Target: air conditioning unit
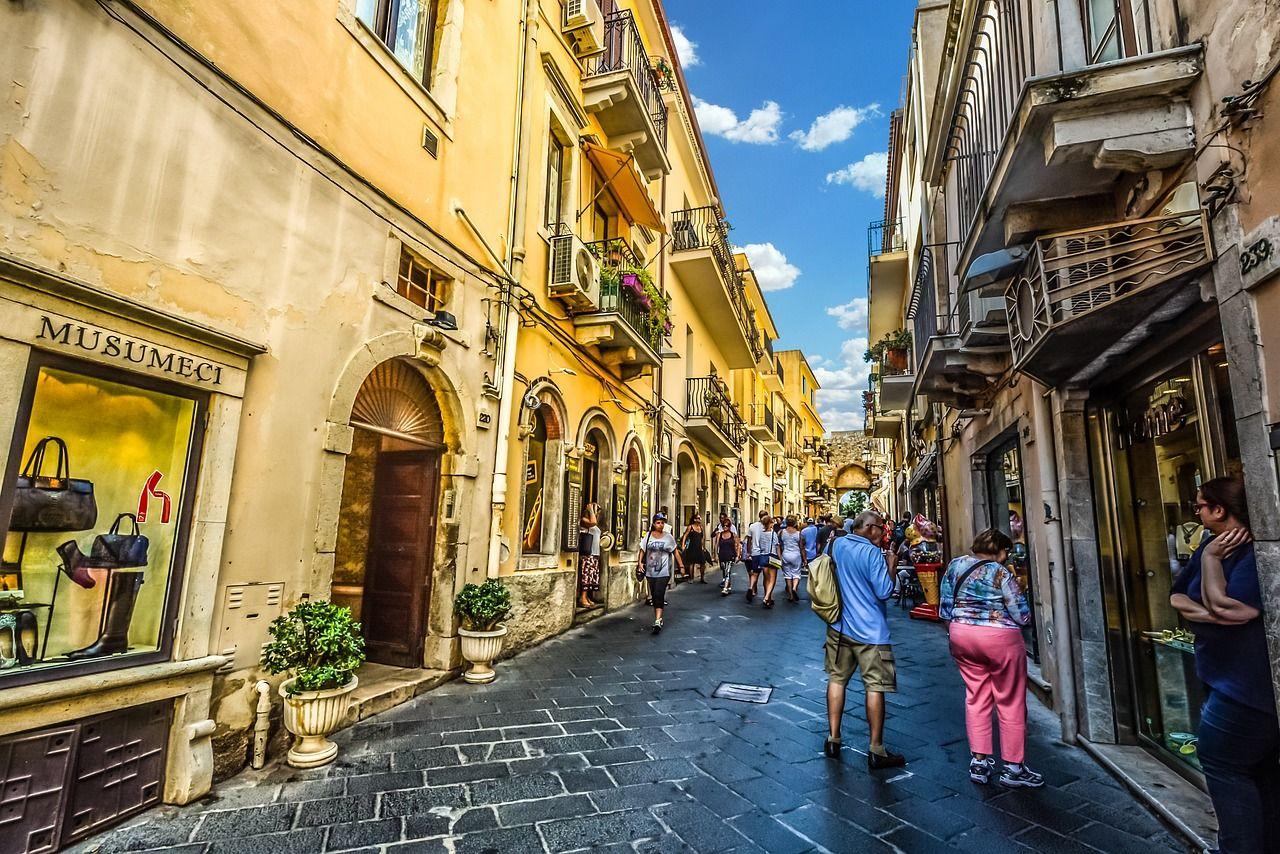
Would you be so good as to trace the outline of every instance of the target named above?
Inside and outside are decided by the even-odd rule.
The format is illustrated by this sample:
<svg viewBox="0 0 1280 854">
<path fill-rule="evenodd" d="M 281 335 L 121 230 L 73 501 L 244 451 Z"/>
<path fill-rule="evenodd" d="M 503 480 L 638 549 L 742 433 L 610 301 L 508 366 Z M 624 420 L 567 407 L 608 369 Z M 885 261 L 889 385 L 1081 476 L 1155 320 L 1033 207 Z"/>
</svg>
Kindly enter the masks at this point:
<svg viewBox="0 0 1280 854">
<path fill-rule="evenodd" d="M 960 332 L 962 341 L 968 341 L 974 334 L 985 335 L 1003 335 L 1007 330 L 1007 309 L 1004 295 L 983 296 L 978 289 L 965 294 L 960 298 L 968 300 L 967 311 L 962 313 L 962 325 Z"/>
<path fill-rule="evenodd" d="M 550 241 L 548 284 L 549 296 L 562 300 L 571 311 L 579 313 L 596 311 L 599 305 L 600 287 L 600 271 L 599 262 L 577 235 L 569 234 L 552 237 Z"/>
<path fill-rule="evenodd" d="M 605 48 L 605 24 L 597 0 L 565 0 L 563 31 L 573 44 L 578 57 L 583 57 L 602 53 Z"/>
</svg>

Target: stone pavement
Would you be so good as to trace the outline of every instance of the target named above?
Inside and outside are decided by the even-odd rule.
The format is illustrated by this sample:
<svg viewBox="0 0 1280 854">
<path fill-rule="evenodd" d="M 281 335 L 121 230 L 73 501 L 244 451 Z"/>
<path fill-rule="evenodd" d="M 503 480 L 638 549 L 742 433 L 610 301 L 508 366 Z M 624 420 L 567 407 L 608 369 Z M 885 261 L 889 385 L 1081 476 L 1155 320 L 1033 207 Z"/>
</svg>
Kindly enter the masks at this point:
<svg viewBox="0 0 1280 854">
<path fill-rule="evenodd" d="M 795 854 L 808 851 L 1153 852 L 1187 850 L 1082 752 L 1055 742 L 1056 720 L 1033 699 L 1028 760 L 1049 782 L 1040 791 L 1011 791 L 969 782 L 963 727 L 963 692 L 940 626 L 910 622 L 891 606 L 901 691 L 890 698 L 887 743 L 910 759 L 907 769 L 870 774 L 855 747 L 866 749 L 860 691 L 850 690 L 843 762 L 833 762 L 820 755 L 825 721 L 825 683 L 821 665 L 822 626 L 804 603 L 793 605 L 780 598 L 773 611 L 747 606 L 740 592 L 725 600 L 713 584 L 682 584 L 672 595 L 666 630 L 650 636 L 651 611 L 640 605 L 570 632 L 499 666 L 499 680 L 486 687 L 455 682 L 338 734 L 343 750 L 336 765 L 307 772 L 276 766 L 239 775 L 196 806 L 159 808 L 81 848 L 101 852 L 160 849 L 170 852 L 448 852 L 463 854 L 593 850 L 614 852 L 731 851 Z M 772 698 L 764 706 L 710 697 L 719 682 L 773 686 Z"/>
</svg>

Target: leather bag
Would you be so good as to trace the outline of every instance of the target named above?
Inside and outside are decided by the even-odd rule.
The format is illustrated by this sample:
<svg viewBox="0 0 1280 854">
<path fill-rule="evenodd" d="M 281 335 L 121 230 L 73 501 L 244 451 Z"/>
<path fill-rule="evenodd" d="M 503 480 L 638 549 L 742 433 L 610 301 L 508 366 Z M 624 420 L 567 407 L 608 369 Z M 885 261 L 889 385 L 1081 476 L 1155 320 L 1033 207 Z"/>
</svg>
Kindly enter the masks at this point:
<svg viewBox="0 0 1280 854">
<path fill-rule="evenodd" d="M 97 522 L 97 509 L 93 483 L 88 480 L 71 478 L 69 456 L 65 442 L 58 437 L 50 436 L 42 439 L 37 443 L 18 477 L 9 530 L 27 532 L 67 532 L 92 529 Z M 42 473 L 47 448 L 52 445 L 58 452 L 54 476 L 47 476 Z"/>
<path fill-rule="evenodd" d="M 116 519 L 108 532 L 97 535 L 92 544 L 88 562 L 91 567 L 118 569 L 144 567 L 148 564 L 149 539 L 141 534 L 136 517 L 133 513 L 122 513 Z M 131 526 L 131 533 L 125 533 L 119 531 L 124 520 L 128 520 Z"/>
</svg>

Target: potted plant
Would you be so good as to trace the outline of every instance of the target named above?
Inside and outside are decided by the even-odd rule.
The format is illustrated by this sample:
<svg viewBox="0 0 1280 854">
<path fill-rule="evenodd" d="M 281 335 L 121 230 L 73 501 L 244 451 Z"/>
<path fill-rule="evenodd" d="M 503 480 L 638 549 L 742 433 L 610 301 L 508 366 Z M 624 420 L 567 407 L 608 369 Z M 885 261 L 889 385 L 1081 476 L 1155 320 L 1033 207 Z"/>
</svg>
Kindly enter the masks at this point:
<svg viewBox="0 0 1280 854">
<path fill-rule="evenodd" d="M 469 683 L 490 683 L 497 676 L 490 663 L 501 653 L 503 639 L 509 630 L 500 623 L 511 614 L 511 593 L 498 579 L 490 579 L 479 585 L 467 583 L 455 598 L 454 609 L 461 622 L 459 630 L 462 657 L 472 664 L 462 677 Z"/>
<path fill-rule="evenodd" d="M 869 362 L 880 361 L 888 368 L 890 373 L 898 374 L 903 373 L 908 369 L 912 335 L 911 331 L 903 329 L 888 333 L 864 353 L 864 361 Z"/>
<path fill-rule="evenodd" d="M 268 630 L 271 640 L 263 648 L 262 663 L 271 674 L 292 673 L 278 688 L 284 704 L 283 717 L 285 728 L 297 738 L 286 756 L 290 765 L 301 768 L 317 767 L 332 762 L 339 748 L 327 738 L 344 720 L 350 706 L 351 694 L 359 683 L 354 671 L 365 661 L 364 641 L 359 623 L 353 621 L 350 609 L 323 601 L 301 603 L 272 622 Z"/>
</svg>

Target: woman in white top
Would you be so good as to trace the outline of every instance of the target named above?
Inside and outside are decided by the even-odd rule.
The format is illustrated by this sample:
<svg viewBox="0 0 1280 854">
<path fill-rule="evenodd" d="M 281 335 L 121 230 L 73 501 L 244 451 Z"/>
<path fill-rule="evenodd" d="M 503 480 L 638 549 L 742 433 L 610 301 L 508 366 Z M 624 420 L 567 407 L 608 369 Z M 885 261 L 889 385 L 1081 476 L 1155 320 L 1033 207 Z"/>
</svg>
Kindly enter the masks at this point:
<svg viewBox="0 0 1280 854">
<path fill-rule="evenodd" d="M 641 541 L 638 555 L 637 576 L 646 579 L 649 587 L 650 600 L 655 612 L 655 620 L 651 632 L 656 635 L 662 630 L 666 591 L 675 568 L 683 568 L 682 559 L 675 537 L 665 530 L 666 520 L 662 514 L 656 514 L 647 535 Z"/>
<path fill-rule="evenodd" d="M 749 586 L 746 597 L 749 603 L 755 599 L 757 583 L 762 572 L 764 576 L 764 595 L 763 608 L 773 608 L 772 592 L 776 584 L 777 573 L 780 563 L 780 544 L 777 532 L 774 528 L 774 522 L 768 511 L 761 511 L 758 521 L 749 526 L 748 537 L 750 541 Z"/>
<path fill-rule="evenodd" d="M 807 565 L 807 561 L 800 531 L 795 516 L 787 516 L 785 529 L 780 533 L 782 567 L 788 601 L 799 602 L 798 588 L 800 581 L 803 567 Z"/>
<path fill-rule="evenodd" d="M 584 507 L 580 519 L 579 542 L 578 546 L 579 560 L 579 594 L 578 607 L 588 609 L 597 607 L 593 596 L 599 589 L 601 577 L 601 553 L 600 548 L 601 530 L 598 526 L 598 504 L 591 503 Z"/>
</svg>

